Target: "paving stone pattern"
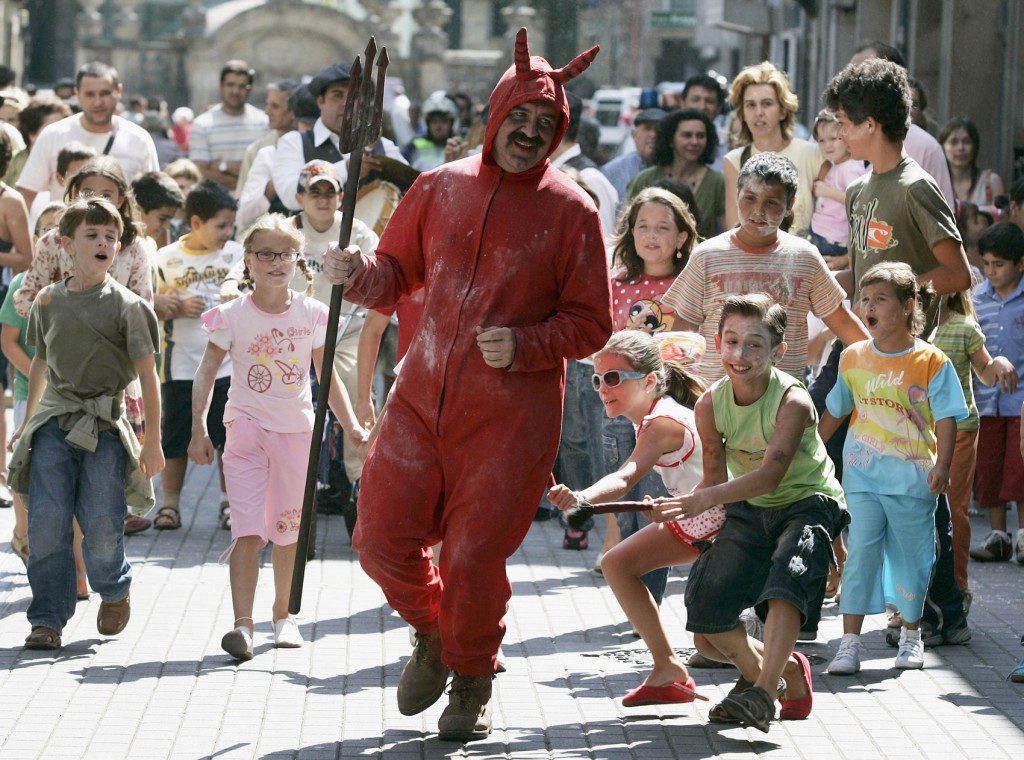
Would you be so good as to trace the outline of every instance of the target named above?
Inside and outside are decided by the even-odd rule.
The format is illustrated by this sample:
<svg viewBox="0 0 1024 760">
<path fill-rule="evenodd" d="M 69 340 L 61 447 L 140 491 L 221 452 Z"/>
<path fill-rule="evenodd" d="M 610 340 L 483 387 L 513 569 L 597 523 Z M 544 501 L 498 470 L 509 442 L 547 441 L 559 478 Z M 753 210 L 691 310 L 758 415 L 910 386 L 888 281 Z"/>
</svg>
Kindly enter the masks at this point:
<svg viewBox="0 0 1024 760">
<path fill-rule="evenodd" d="M 65 647 L 56 654 L 23 650 L 29 589 L 21 563 L 8 547 L 14 515 L 0 509 L 0 758 L 132 758 L 394 758 L 637 759 L 733 757 L 804 758 L 1024 758 L 1024 686 L 1003 679 L 1024 654 L 1019 642 L 1024 626 L 1024 566 L 970 563 L 975 598 L 970 618 L 974 637 L 968 646 L 928 649 L 924 671 L 894 671 L 894 651 L 884 643 L 884 616 L 870 616 L 865 627 L 863 671 L 854 677 L 829 677 L 824 671 L 842 633 L 834 604 L 826 608 L 818 641 L 799 645 L 814 662 L 815 708 L 808 721 L 773 723 L 769 733 L 708 723 L 707 712 L 733 686 L 735 670 L 695 670 L 699 690 L 712 701 L 686 705 L 624 709 L 619 698 L 642 680 L 649 660 L 603 579 L 591 569 L 601 540 L 594 534 L 587 552 L 563 551 L 557 522 L 536 523 L 508 569 L 514 589 L 504 647 L 508 670 L 496 679 L 493 736 L 467 745 L 439 742 L 435 726 L 447 698 L 417 717 L 400 716 L 394 699 L 400 671 L 410 652 L 408 630 L 359 567 L 340 516 L 319 517 L 317 556 L 308 566 L 299 625 L 307 644 L 299 649 L 274 649 L 271 626 L 272 576 L 267 553 L 256 598 L 255 659 L 236 666 L 220 648 L 220 639 L 232 623 L 227 567 L 216 563 L 230 536 L 217 527 L 218 481 L 213 467 L 191 467 L 182 496 L 182 530 L 149 531 L 126 539 L 134 569 L 132 618 L 123 635 L 107 639 L 96 633 L 97 595 L 81 603 L 64 633 Z M 663 614 L 675 644 L 684 654 L 692 651 L 682 603 L 687 574 L 684 567 L 671 574 Z M 987 532 L 982 518 L 973 518 L 975 537 Z"/>
</svg>

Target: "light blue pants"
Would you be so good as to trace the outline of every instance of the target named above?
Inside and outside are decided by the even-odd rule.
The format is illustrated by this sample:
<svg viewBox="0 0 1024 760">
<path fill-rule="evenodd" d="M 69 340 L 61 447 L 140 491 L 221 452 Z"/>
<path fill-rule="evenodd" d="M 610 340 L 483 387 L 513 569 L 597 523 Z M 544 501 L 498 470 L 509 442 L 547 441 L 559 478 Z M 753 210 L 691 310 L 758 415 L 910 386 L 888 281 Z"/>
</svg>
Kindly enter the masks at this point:
<svg viewBox="0 0 1024 760">
<path fill-rule="evenodd" d="M 847 542 L 848 558 L 844 568 L 840 612 L 846 614 L 876 614 L 884 611 L 886 603 L 895 605 L 906 622 L 914 623 L 920 620 L 935 558 L 935 523 L 936 497 L 921 498 L 860 492 L 846 492 L 846 499 L 851 520 Z"/>
</svg>

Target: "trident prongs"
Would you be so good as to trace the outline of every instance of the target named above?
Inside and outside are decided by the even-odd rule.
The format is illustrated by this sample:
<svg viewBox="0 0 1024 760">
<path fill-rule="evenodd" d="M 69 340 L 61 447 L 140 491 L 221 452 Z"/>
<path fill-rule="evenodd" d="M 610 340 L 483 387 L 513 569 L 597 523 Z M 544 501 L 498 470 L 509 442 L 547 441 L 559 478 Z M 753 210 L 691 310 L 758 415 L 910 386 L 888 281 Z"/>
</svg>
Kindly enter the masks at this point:
<svg viewBox="0 0 1024 760">
<path fill-rule="evenodd" d="M 351 68 L 347 102 L 345 107 L 339 142 L 342 154 L 360 151 L 376 142 L 380 134 L 383 111 L 383 88 L 386 68 L 389 63 L 385 47 L 381 49 L 380 59 L 377 64 L 377 85 L 375 94 L 371 73 L 377 53 L 375 39 L 371 37 L 361 59 L 357 56 Z"/>
<path fill-rule="evenodd" d="M 353 127 L 354 121 L 353 116 L 358 117 L 358 111 L 356 107 L 359 99 L 359 83 L 362 78 L 362 68 L 360 58 L 358 55 L 351 66 L 349 84 L 339 139 L 340 151 L 344 154 L 351 153 L 356 136 Z"/>
<path fill-rule="evenodd" d="M 382 123 L 383 109 L 385 74 L 389 61 L 386 47 L 381 49 L 379 58 L 377 62 L 377 78 L 374 108 L 368 127 L 370 131 L 367 137 L 369 143 L 375 143 L 379 137 Z"/>
</svg>

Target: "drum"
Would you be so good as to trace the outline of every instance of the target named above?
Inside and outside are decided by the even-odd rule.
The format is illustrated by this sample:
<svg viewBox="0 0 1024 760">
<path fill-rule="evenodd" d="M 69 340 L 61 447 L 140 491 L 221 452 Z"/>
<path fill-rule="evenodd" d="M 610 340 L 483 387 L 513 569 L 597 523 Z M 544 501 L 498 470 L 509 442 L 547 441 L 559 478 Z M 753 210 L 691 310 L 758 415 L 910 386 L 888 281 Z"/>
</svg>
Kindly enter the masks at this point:
<svg viewBox="0 0 1024 760">
<path fill-rule="evenodd" d="M 400 200 L 402 195 L 401 191 L 395 184 L 382 180 L 375 180 L 365 185 L 358 190 L 355 208 L 355 217 L 364 223 L 380 236 Z"/>
</svg>

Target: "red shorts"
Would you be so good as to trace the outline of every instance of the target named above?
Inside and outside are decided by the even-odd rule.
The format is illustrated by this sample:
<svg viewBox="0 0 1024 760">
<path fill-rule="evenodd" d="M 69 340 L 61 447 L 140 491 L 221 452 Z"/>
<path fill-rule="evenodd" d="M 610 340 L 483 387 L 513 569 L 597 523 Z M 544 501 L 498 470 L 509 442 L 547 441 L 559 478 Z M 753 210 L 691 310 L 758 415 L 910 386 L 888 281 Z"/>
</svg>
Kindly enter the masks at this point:
<svg viewBox="0 0 1024 760">
<path fill-rule="evenodd" d="M 980 422 L 975 482 L 975 497 L 982 506 L 994 506 L 1007 501 L 1024 502 L 1024 461 L 1021 456 L 1020 417 L 998 417 L 982 416 Z"/>
</svg>

